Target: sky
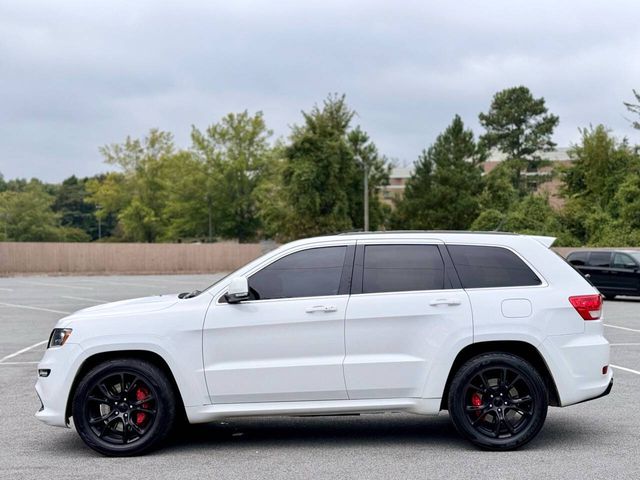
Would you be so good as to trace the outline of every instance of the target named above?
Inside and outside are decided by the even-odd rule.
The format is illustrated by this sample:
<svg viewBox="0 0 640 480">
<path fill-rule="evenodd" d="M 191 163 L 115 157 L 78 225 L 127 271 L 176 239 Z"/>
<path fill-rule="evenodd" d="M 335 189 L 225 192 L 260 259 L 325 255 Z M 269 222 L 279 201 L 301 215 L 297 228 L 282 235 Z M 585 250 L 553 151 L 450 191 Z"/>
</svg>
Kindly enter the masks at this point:
<svg viewBox="0 0 640 480">
<path fill-rule="evenodd" d="M 632 1 L 455 1 L 279 1 L 209 0 L 176 2 L 160 1 L 66 1 L 0 0 L 0 171 L 6 179 L 21 177 L 57 182 L 73 174 L 84 177 L 109 170 L 97 150 L 102 145 L 122 142 L 127 136 L 142 137 L 153 127 L 173 132 L 178 147 L 188 147 L 191 125 L 204 128 L 229 112 L 262 111 L 275 137 L 286 138 L 292 125 L 302 122 L 302 114 L 332 93 L 344 93 L 357 115 L 354 122 L 368 132 L 380 151 L 400 165 L 412 163 L 457 114 L 479 135 L 478 112 L 487 111 L 494 92 L 516 85 L 527 85 L 536 97 L 544 97 L 551 112 L 561 117 L 554 139 L 559 146 L 568 146 L 580 139 L 579 128 L 602 123 L 619 136 L 640 144 L 640 132 L 632 129 L 623 102 L 633 100 L 632 89 L 640 90 L 640 2 Z"/>
</svg>

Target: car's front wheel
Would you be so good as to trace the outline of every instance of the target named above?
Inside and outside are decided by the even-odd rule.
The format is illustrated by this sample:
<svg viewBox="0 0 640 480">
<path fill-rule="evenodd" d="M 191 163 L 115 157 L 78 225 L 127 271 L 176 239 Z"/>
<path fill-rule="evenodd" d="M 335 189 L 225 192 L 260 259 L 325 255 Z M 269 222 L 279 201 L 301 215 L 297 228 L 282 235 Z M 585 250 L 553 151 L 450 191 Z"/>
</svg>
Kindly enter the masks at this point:
<svg viewBox="0 0 640 480">
<path fill-rule="evenodd" d="M 449 390 L 448 405 L 450 416 L 458 432 L 478 446 L 493 450 L 508 450 L 520 447 L 536 436 L 545 421 L 548 405 L 548 393 L 545 383 L 535 368 L 522 358 L 504 353 L 489 353 L 472 358 L 459 369 L 452 382 Z"/>
<path fill-rule="evenodd" d="M 78 385 L 73 399 L 72 410 L 75 427 L 83 441 L 91 448 L 105 455 L 114 456 L 125 456 L 136 455 L 149 451 L 163 441 L 171 430 L 176 418 L 176 401 L 172 385 L 164 372 L 152 363 L 132 358 L 123 358 L 105 361 L 87 372 Z"/>
</svg>

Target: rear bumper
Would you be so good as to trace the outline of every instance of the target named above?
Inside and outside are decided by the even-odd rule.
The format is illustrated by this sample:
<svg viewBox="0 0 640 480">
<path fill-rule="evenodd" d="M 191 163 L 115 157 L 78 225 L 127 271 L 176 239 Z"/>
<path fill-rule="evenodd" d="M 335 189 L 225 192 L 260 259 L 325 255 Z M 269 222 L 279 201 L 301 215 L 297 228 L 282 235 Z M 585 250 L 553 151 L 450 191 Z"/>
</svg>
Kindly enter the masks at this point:
<svg viewBox="0 0 640 480">
<path fill-rule="evenodd" d="M 541 346 L 545 358 L 552 373 L 559 396 L 560 406 L 566 406 L 602 397 L 610 392 L 612 387 L 613 375 L 612 369 L 608 368 L 606 373 L 602 373 L 603 367 L 609 366 L 610 358 L 610 345 L 602 333 L 602 325 L 596 325 L 596 320 L 592 324 L 587 326 L 585 333 L 573 335 L 557 335 L 547 337 Z"/>
</svg>

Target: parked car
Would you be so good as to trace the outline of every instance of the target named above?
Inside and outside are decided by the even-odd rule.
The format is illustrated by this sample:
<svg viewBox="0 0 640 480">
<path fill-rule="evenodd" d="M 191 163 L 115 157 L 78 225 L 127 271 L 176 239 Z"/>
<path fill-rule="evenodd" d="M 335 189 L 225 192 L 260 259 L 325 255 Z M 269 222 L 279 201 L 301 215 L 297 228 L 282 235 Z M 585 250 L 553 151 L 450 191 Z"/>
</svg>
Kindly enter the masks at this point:
<svg viewBox="0 0 640 480">
<path fill-rule="evenodd" d="M 608 299 L 613 299 L 618 295 L 640 295 L 640 251 L 626 250 L 599 250 L 587 251 L 586 250 L 571 252 L 566 259 L 579 271 Z"/>
<path fill-rule="evenodd" d="M 49 425 L 68 426 L 70 417 L 83 442 L 102 454 L 118 456 L 140 454 L 162 443 L 182 416 L 192 423 L 210 422 L 227 417 L 266 415 L 329 415 L 390 411 L 432 415 L 446 409 L 458 433 L 485 449 L 506 450 L 526 444 L 541 430 L 549 405 L 563 407 L 609 394 L 614 379 L 609 364 L 609 345 L 603 334 L 601 294 L 550 248 L 554 238 L 504 234 L 417 232 L 413 233 L 350 234 L 307 239 L 286 244 L 243 267 L 201 292 L 128 300 L 84 309 L 58 321 L 38 370 L 36 389 L 43 406 L 35 416 Z"/>
</svg>

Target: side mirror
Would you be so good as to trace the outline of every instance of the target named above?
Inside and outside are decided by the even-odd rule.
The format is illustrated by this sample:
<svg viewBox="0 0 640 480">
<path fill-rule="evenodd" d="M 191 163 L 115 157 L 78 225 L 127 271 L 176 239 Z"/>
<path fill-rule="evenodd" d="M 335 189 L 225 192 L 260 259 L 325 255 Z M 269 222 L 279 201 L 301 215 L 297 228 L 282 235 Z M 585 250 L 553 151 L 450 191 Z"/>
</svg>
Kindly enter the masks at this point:
<svg viewBox="0 0 640 480">
<path fill-rule="evenodd" d="M 238 303 L 249 298 L 249 292 L 248 281 L 246 277 L 236 277 L 232 279 L 228 289 L 228 291 L 225 295 L 226 300 L 230 304 Z"/>
</svg>

